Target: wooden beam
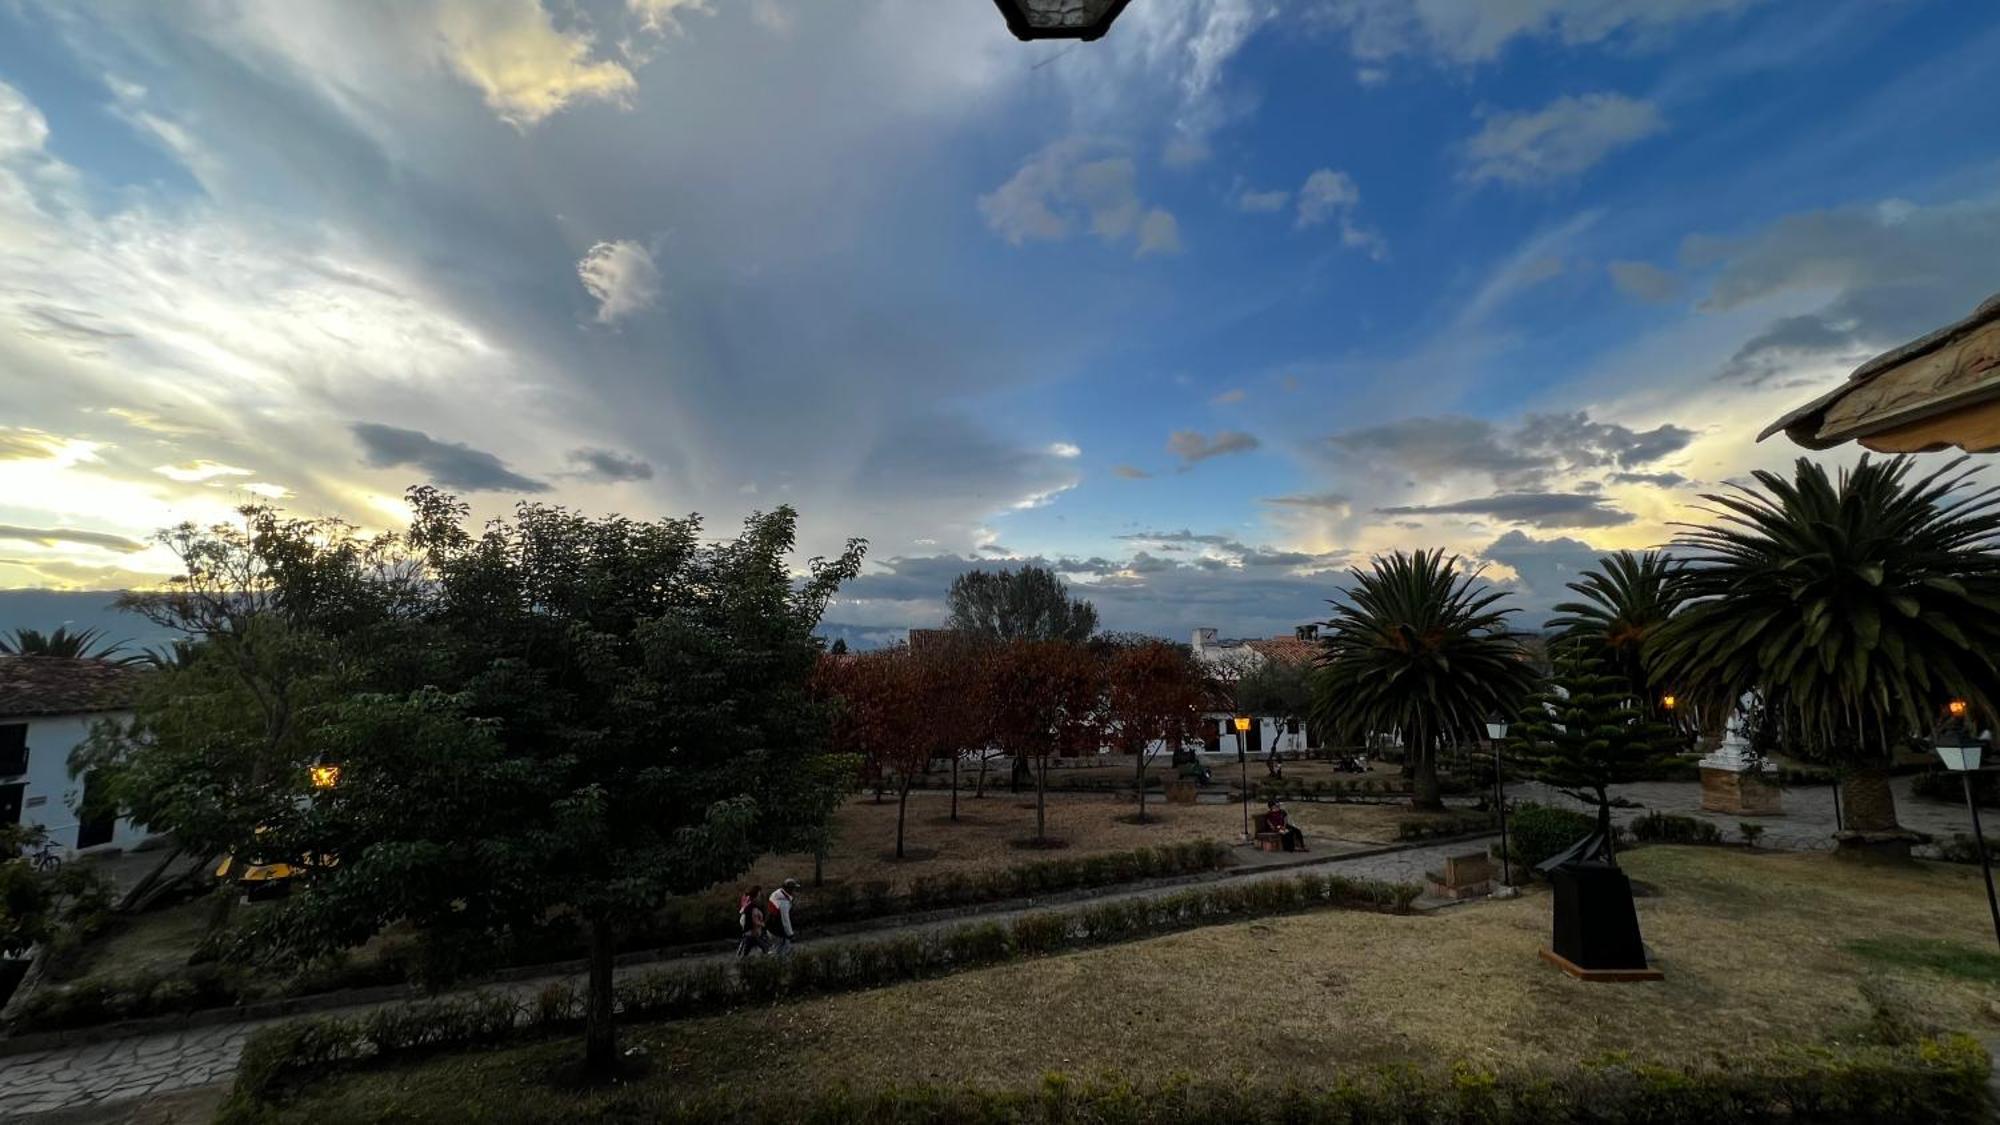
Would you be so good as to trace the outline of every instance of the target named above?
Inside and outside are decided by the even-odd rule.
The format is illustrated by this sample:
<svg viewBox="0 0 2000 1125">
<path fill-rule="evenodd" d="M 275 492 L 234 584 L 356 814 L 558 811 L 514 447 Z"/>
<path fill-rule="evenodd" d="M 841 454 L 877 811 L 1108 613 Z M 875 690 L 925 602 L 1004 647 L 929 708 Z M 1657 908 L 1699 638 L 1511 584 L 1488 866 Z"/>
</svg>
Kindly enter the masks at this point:
<svg viewBox="0 0 2000 1125">
<path fill-rule="evenodd" d="M 1869 449 L 1887 453 L 1906 453 L 1925 452 L 1957 447 L 1971 453 L 1982 453 L 2000 450 L 2000 400 L 1988 400 L 1911 423 L 1859 437 L 1859 443 Z"/>
</svg>

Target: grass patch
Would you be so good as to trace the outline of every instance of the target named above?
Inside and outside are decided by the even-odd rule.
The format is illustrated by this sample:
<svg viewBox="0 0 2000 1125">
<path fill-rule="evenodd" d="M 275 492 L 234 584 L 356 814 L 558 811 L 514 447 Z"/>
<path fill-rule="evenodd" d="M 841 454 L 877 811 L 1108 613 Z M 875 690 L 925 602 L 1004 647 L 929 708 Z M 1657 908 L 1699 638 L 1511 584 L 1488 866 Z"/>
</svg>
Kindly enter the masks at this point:
<svg viewBox="0 0 2000 1125">
<path fill-rule="evenodd" d="M 1979 1028 L 2000 983 L 1944 976 L 1902 960 L 1873 960 L 1849 947 L 1865 938 L 1932 938 L 1969 947 L 1986 936 L 1987 915 L 1978 871 L 1942 864 L 1861 870 L 1825 856 L 1655 845 L 1621 857 L 1631 874 L 1663 890 L 1638 904 L 1642 928 L 1668 978 L 1658 983 L 1612 987 L 1575 982 L 1537 959 L 1550 934 L 1550 899 L 1545 889 L 1423 917 L 1327 911 L 1225 925 L 902 985 L 626 1028 L 624 1044 L 644 1047 L 656 1066 L 640 1087 L 657 1093 L 974 1082 L 1009 1089 L 1044 1071 L 1192 1076 L 1282 1087 L 1289 1081 L 1331 1082 L 1346 1069 L 1451 1059 L 1491 1067 L 1562 1067 L 1600 1057 L 1676 1066 L 1765 1051 L 1775 1043 L 1853 1045 L 1881 1008 L 1874 982 L 1891 981 L 1909 1005 L 1944 1027 Z M 466 1119 L 513 1120 L 522 1078 L 580 1050 L 574 1040 L 470 1052 L 347 1074 L 277 1114 L 282 1121 L 415 1120 L 441 1106 Z M 584 1097 L 557 1104 L 535 1091 L 536 1104 L 556 1118 L 586 1120 L 609 1106 Z"/>
<path fill-rule="evenodd" d="M 1867 960 L 1895 967 L 1917 968 L 1955 978 L 1987 984 L 2000 985 L 2000 954 L 1942 939 L 1899 936 L 1861 939 L 1847 943 L 1846 949 Z"/>
</svg>

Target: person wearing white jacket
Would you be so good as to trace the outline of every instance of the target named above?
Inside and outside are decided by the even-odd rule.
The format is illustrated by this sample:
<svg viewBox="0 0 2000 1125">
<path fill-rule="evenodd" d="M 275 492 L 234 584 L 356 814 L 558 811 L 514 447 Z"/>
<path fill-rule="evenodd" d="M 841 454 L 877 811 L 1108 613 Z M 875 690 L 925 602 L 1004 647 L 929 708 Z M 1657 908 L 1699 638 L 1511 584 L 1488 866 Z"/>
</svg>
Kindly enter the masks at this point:
<svg viewBox="0 0 2000 1125">
<path fill-rule="evenodd" d="M 776 952 L 780 957 L 789 955 L 795 935 L 792 913 L 795 900 L 794 893 L 800 885 L 796 879 L 788 878 L 770 896 L 767 913 L 767 925 L 777 936 Z"/>
</svg>

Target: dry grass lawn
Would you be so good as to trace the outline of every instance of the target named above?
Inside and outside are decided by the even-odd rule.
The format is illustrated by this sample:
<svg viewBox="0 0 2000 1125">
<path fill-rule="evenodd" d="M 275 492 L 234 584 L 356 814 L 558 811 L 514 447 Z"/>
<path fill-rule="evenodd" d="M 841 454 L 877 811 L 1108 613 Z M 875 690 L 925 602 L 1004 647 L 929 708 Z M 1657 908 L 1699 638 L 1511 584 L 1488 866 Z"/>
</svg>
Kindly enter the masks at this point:
<svg viewBox="0 0 2000 1125">
<path fill-rule="evenodd" d="M 826 878 L 846 882 L 886 881 L 901 889 L 913 878 L 953 871 L 982 871 L 1050 857 L 1109 853 L 1172 842 L 1207 839 L 1235 842 L 1241 838 L 1243 818 L 1241 804 L 1168 805 L 1163 799 L 1148 799 L 1148 825 L 1125 823 L 1138 809 L 1132 798 L 1103 794 L 1048 794 L 1048 832 L 1067 846 L 1051 852 L 1014 846 L 1034 834 L 1035 818 L 1033 793 L 1012 794 L 1001 791 L 977 800 L 961 793 L 959 823 L 948 821 L 949 795 L 916 792 L 910 796 L 906 837 L 907 860 L 893 859 L 897 805 L 892 798 L 857 797 L 838 812 L 835 843 L 826 863 Z M 1293 802 L 1286 807 L 1312 846 L 1343 850 L 1395 841 L 1399 821 L 1434 819 L 1403 806 Z M 765 857 L 739 882 L 769 887 L 788 876 L 809 881 L 813 867 L 810 854 Z M 1252 818 L 1263 812 L 1261 803 L 1252 802 Z"/>
<path fill-rule="evenodd" d="M 1667 977 L 1662 983 L 1611 985 L 1578 983 L 1536 959 L 1549 931 L 1547 891 L 1420 916 L 1325 912 L 1215 928 L 911 984 L 627 1031 L 628 1041 L 645 1044 L 656 1069 L 645 1081 L 680 1089 L 965 1080 L 1016 1085 L 1052 1068 L 1087 1074 L 1111 1068 L 1142 1079 L 1181 1069 L 1203 1075 L 1324 1081 L 1330 1068 L 1388 1060 L 1435 1063 L 1459 1058 L 1506 1065 L 1572 1061 L 1618 1050 L 1662 1062 L 1755 1051 L 1779 1042 L 1828 1042 L 1856 1035 L 1880 1002 L 1926 1023 L 1979 1031 L 2000 986 L 1858 957 L 1846 943 L 1888 936 L 1941 938 L 1976 951 L 1991 942 L 1977 869 L 1936 864 L 1892 870 L 1850 866 L 1827 856 L 1659 847 L 1629 853 L 1626 868 L 1659 892 L 1639 902 L 1644 933 Z M 454 1057 L 346 1077 L 285 1115 L 292 1121 L 366 1119 L 395 1104 L 479 1104 L 483 1092 L 533 1082 L 579 1049 L 567 1041 Z"/>
</svg>

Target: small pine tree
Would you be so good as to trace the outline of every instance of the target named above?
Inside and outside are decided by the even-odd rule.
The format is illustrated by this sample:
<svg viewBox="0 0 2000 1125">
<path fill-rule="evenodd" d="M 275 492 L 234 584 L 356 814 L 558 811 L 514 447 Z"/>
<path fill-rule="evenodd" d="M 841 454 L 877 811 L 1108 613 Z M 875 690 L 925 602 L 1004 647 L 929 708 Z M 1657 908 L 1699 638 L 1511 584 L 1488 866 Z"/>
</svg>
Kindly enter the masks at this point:
<svg viewBox="0 0 2000 1125">
<path fill-rule="evenodd" d="M 1567 646 L 1557 655 L 1556 672 L 1545 691 L 1535 697 L 1514 727 L 1508 755 L 1512 773 L 1545 783 L 1578 801 L 1596 805 L 1599 834 L 1612 840 L 1610 787 L 1643 779 L 1674 755 L 1677 744 L 1670 726 L 1647 719 L 1626 678 L 1577 646 Z"/>
</svg>

